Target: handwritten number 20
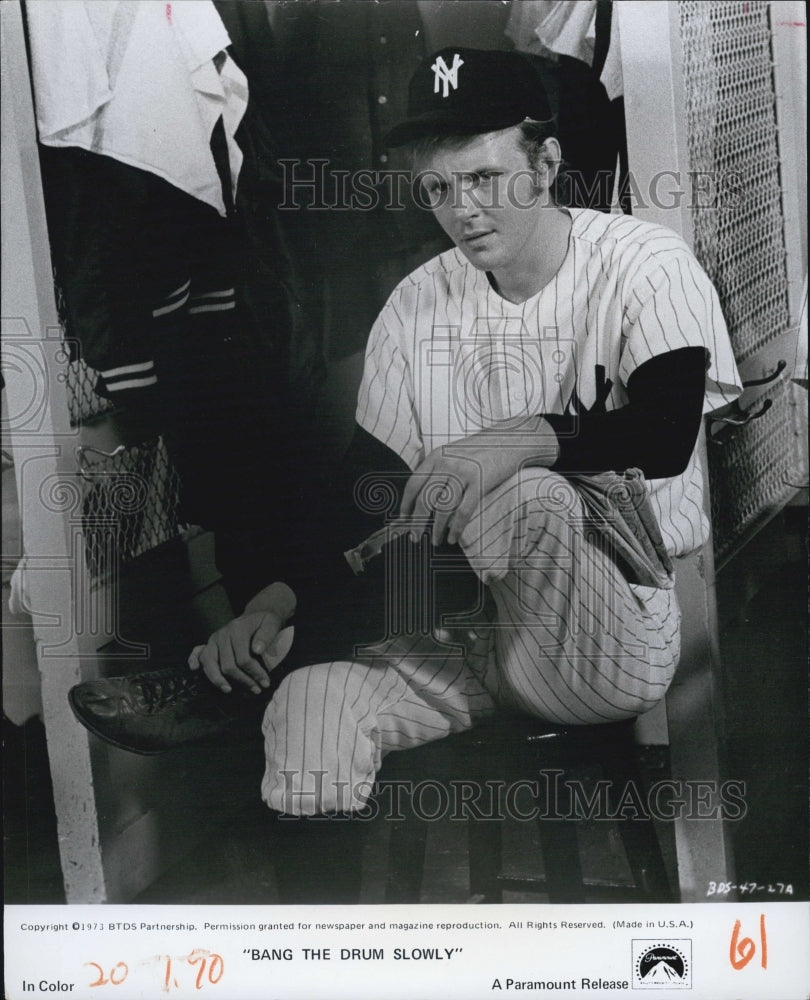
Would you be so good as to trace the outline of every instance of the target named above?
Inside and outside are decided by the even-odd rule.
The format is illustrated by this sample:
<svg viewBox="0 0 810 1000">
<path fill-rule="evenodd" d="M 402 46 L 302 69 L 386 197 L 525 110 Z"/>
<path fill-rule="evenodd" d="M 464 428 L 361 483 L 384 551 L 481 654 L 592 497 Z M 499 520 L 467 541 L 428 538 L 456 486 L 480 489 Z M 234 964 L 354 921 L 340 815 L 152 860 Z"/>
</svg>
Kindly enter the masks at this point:
<svg viewBox="0 0 810 1000">
<path fill-rule="evenodd" d="M 97 962 L 87 962 L 86 965 L 95 967 L 98 970 L 99 978 L 88 985 L 92 988 L 109 984 L 116 985 L 123 983 L 127 976 L 129 971 L 128 966 L 123 962 L 117 963 L 111 970 L 108 978 L 102 968 Z"/>
</svg>

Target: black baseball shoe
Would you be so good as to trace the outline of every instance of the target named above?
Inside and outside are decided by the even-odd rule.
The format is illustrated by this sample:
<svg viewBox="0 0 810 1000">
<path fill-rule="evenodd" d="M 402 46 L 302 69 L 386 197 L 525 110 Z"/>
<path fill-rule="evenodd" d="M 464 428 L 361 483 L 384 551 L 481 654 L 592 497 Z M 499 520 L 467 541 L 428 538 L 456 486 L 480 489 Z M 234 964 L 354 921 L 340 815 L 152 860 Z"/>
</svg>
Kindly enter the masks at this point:
<svg viewBox="0 0 810 1000">
<path fill-rule="evenodd" d="M 93 734 L 113 746 L 142 755 L 156 755 L 185 744 L 215 741 L 237 727 L 245 735 L 245 722 L 249 725 L 254 716 L 257 725 L 268 699 L 240 690 L 225 694 L 216 689 L 201 672 L 180 667 L 156 670 L 121 677 L 101 678 L 74 686 L 69 692 L 69 702 L 76 719 Z"/>
</svg>

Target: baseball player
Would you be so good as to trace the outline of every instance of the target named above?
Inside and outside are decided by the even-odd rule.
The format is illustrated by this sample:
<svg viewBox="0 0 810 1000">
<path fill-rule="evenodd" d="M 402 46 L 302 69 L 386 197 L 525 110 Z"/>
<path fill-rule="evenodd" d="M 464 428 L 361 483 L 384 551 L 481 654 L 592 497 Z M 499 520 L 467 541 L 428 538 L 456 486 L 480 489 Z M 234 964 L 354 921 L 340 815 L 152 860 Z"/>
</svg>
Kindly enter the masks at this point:
<svg viewBox="0 0 810 1000">
<path fill-rule="evenodd" d="M 293 670 L 283 679 L 263 715 L 266 767 L 261 794 L 275 816 L 351 816 L 364 806 L 384 755 L 461 731 L 505 706 L 557 723 L 588 724 L 628 718 L 651 708 L 666 692 L 679 656 L 679 616 L 670 561 L 699 547 L 707 538 L 702 471 L 695 446 L 702 414 L 731 402 L 742 389 L 715 291 L 686 245 L 674 232 L 629 217 L 561 207 L 555 199 L 561 159 L 546 96 L 533 68 L 517 53 L 450 48 L 425 60 L 410 86 L 408 117 L 388 137 L 393 145 L 411 145 L 419 193 L 456 246 L 409 274 L 393 292 L 371 330 L 358 400 L 355 452 L 368 455 L 370 474 L 386 464 L 406 470 L 391 527 L 453 550 L 474 572 L 483 595 L 462 649 L 406 627 L 346 656 Z M 190 662 L 222 690 L 268 688 L 274 643 L 302 596 L 280 581 L 256 596 L 243 613 L 192 652 Z M 276 824 L 281 891 L 300 901 L 351 899 L 358 883 L 308 891 L 291 857 L 304 850 L 304 823 Z M 347 824 L 319 824 L 336 864 L 347 857 Z M 388 580 L 389 599 L 402 600 L 404 583 Z"/>
</svg>

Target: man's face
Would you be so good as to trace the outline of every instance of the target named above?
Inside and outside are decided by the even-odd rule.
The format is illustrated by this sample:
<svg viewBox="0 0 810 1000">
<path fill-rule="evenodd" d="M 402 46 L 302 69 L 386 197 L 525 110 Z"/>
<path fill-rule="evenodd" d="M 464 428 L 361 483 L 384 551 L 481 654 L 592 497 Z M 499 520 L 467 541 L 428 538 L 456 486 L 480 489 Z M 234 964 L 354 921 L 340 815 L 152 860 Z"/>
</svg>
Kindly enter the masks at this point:
<svg viewBox="0 0 810 1000">
<path fill-rule="evenodd" d="M 547 186 L 543 182 L 543 174 L 531 170 L 525 153 L 519 144 L 519 130 L 515 128 L 473 137 L 461 148 L 438 149 L 418 164 L 426 197 L 439 223 L 471 263 L 478 269 L 507 275 L 526 267 L 527 258 L 536 256 L 542 220 L 543 204 L 548 202 Z"/>
</svg>

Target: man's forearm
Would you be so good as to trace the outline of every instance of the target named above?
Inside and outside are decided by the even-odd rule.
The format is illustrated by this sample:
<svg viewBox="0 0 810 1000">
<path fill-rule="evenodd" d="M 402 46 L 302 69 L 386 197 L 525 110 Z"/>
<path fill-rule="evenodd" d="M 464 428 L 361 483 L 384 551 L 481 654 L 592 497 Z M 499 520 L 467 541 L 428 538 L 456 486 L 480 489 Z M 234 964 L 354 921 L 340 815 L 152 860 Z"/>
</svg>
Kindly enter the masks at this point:
<svg viewBox="0 0 810 1000">
<path fill-rule="evenodd" d="M 295 613 L 297 602 L 296 595 L 288 585 L 280 581 L 276 581 L 263 589 L 250 600 L 245 608 L 245 613 L 250 613 L 262 611 L 277 614 L 282 624 L 286 623 Z"/>
</svg>

